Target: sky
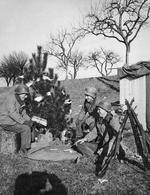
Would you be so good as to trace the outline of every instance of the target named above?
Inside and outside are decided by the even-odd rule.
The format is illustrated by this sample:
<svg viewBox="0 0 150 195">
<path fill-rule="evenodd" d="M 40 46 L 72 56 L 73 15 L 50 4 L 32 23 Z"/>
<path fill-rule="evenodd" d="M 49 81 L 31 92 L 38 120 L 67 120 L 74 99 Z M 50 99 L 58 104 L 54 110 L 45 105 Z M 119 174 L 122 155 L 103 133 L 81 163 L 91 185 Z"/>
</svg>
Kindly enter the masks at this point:
<svg viewBox="0 0 150 195">
<path fill-rule="evenodd" d="M 0 0 L 0 60 L 4 55 L 6 56 L 13 51 L 19 52 L 20 51 L 26 52 L 30 58 L 32 53 L 36 52 L 37 45 L 44 45 L 48 42 L 50 33 L 56 33 L 62 28 L 69 28 L 77 24 L 81 21 L 82 17 L 89 10 L 91 2 L 95 2 L 98 0 Z M 150 60 L 150 42 L 149 40 L 150 28 L 141 31 L 136 39 L 131 46 L 130 59 L 130 64 L 135 63 L 142 60 Z M 120 43 L 116 41 L 111 39 L 107 40 L 101 37 L 93 37 L 95 36 L 84 39 L 79 46 L 82 51 L 87 52 L 94 48 L 98 48 L 102 47 L 106 49 L 110 49 L 116 52 L 123 58 L 125 54 L 125 47 Z M 99 76 L 97 70 L 91 69 L 89 70 L 83 70 L 79 72 L 78 78 L 97 76 Z M 48 67 L 55 67 L 56 64 L 52 61 L 48 60 Z M 64 74 L 60 71 L 56 70 L 60 79 L 64 79 Z"/>
</svg>

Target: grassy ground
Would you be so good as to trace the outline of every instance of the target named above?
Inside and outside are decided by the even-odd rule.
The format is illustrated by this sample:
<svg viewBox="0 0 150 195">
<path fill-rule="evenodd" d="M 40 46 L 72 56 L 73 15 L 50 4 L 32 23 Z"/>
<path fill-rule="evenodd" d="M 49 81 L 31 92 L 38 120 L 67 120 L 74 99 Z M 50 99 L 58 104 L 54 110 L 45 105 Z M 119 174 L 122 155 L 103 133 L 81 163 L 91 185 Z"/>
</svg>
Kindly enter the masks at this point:
<svg viewBox="0 0 150 195">
<path fill-rule="evenodd" d="M 126 163 L 120 164 L 117 160 L 113 160 L 110 165 L 103 179 L 107 179 L 104 183 L 100 183 L 94 173 L 94 166 L 90 159 L 82 158 L 80 162 L 76 163 L 72 162 L 61 162 L 39 161 L 30 160 L 20 155 L 8 156 L 0 154 L 1 159 L 0 164 L 0 191 L 1 195 L 12 195 L 10 194 L 19 195 L 34 195 L 42 194 L 71 195 L 81 195 L 116 194 L 126 194 L 145 195 L 150 194 L 150 173 L 142 171 L 142 163 L 134 160 L 126 161 Z M 51 183 L 52 187 L 52 193 L 40 193 L 35 190 L 40 189 L 45 189 L 46 179 L 47 177 Z"/>
<path fill-rule="evenodd" d="M 94 174 L 95 167 L 91 160 L 86 158 L 82 158 L 78 163 L 64 161 L 64 162 L 36 161 L 25 158 L 21 154 L 13 155 L 8 155 L 0 154 L 0 195 L 35 195 L 44 194 L 67 195 L 128 195 L 146 195 L 150 194 L 150 173 L 143 171 L 143 168 L 141 160 L 129 157 L 131 156 L 127 154 L 127 161 L 122 164 L 114 159 L 111 163 L 103 179 L 106 179 L 102 184 Z M 70 95 L 73 102 L 72 108 L 74 117 L 76 116 L 84 99 L 84 90 L 86 86 L 93 85 L 99 88 L 98 98 L 105 96 L 110 96 L 112 101 L 115 101 L 119 99 L 119 93 L 113 91 L 102 83 L 96 79 L 90 79 L 74 80 L 74 84 L 70 81 L 64 84 L 66 88 Z M 129 131 L 124 133 L 124 143 L 131 151 L 136 152 L 136 149 L 132 132 Z M 47 183 L 47 178 L 49 179 L 50 183 Z M 51 192 L 47 192 L 51 189 Z"/>
</svg>

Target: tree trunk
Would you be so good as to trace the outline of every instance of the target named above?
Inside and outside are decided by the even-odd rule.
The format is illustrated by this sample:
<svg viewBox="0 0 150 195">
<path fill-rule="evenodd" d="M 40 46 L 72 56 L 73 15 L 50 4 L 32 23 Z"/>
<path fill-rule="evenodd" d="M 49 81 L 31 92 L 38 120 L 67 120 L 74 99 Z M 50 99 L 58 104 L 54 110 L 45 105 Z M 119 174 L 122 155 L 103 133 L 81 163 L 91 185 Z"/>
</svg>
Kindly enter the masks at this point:
<svg viewBox="0 0 150 195">
<path fill-rule="evenodd" d="M 74 74 L 73 78 L 75 79 L 77 75 L 77 71 L 75 67 L 74 68 Z"/>
<path fill-rule="evenodd" d="M 9 82 L 6 78 L 7 88 L 9 86 Z"/>
<path fill-rule="evenodd" d="M 125 62 L 126 66 L 129 66 L 129 55 L 130 49 L 130 45 L 126 44 L 126 51 Z"/>
<path fill-rule="evenodd" d="M 65 80 L 68 80 L 68 70 L 66 68 L 66 75 Z"/>
<path fill-rule="evenodd" d="M 66 71 L 66 75 L 65 80 L 68 80 L 68 64 L 66 59 L 64 64 L 66 68 L 65 67 Z"/>
</svg>

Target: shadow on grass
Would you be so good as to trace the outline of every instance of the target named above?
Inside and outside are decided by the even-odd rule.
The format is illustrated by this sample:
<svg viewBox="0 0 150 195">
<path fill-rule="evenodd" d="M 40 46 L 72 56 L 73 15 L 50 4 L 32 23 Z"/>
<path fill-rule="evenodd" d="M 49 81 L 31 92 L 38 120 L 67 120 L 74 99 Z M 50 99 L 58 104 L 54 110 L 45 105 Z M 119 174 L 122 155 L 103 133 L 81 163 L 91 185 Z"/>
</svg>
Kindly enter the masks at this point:
<svg viewBox="0 0 150 195">
<path fill-rule="evenodd" d="M 32 172 L 31 174 L 27 173 L 22 174 L 17 177 L 15 184 L 15 189 L 13 195 L 57 195 L 66 195 L 68 194 L 67 189 L 58 177 L 54 174 L 49 174 L 45 172 Z"/>
</svg>

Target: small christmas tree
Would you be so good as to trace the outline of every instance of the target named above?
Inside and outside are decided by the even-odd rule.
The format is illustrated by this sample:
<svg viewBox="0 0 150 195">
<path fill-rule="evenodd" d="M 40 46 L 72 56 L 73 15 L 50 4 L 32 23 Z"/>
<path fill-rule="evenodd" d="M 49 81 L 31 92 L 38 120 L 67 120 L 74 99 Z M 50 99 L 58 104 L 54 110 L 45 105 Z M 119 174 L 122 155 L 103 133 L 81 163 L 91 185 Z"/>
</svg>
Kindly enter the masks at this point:
<svg viewBox="0 0 150 195">
<path fill-rule="evenodd" d="M 30 88 L 32 92 L 31 95 L 31 104 L 30 115 L 35 115 L 39 117 L 43 118 L 47 120 L 47 129 L 52 133 L 54 137 L 59 137 L 62 131 L 67 127 L 68 123 L 68 122 L 65 117 L 67 113 L 66 114 L 65 103 L 68 98 L 69 100 L 69 96 L 61 85 L 60 81 L 58 81 L 58 77 L 57 74 L 54 74 L 54 69 L 50 68 L 49 68 L 47 72 L 45 70 L 47 66 L 47 53 L 42 54 L 42 48 L 43 47 L 37 47 L 37 55 L 35 54 L 32 55 L 32 58 L 29 63 L 28 67 L 25 68 L 24 73 L 24 79 L 25 83 L 33 82 L 31 86 L 30 84 Z M 36 99 L 38 95 L 42 99 L 38 102 L 35 101 L 35 97 Z M 43 54 L 43 59 L 42 61 L 42 56 Z"/>
</svg>

